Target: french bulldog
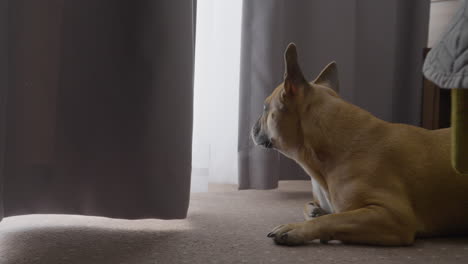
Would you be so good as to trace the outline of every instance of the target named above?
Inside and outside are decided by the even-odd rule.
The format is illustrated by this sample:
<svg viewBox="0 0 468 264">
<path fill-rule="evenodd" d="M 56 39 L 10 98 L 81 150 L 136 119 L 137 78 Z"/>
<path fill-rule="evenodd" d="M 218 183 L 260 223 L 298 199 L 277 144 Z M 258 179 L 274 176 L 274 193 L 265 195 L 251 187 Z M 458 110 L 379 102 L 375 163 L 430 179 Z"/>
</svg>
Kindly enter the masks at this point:
<svg viewBox="0 0 468 264">
<path fill-rule="evenodd" d="M 283 81 L 264 102 L 264 110 L 251 132 L 253 140 L 257 145 L 276 150 L 298 163 L 312 179 L 313 200 L 304 206 L 305 221 L 277 226 L 268 235 L 279 245 L 300 245 L 317 239 L 323 242 L 334 240 L 350 243 L 391 246 L 404 246 L 413 244 L 417 237 L 466 234 L 468 230 L 468 176 L 459 174 L 452 168 L 450 158 L 450 129 L 428 130 L 410 125 L 391 123 L 381 120 L 364 110 L 340 98 L 337 64 L 333 62 L 326 66 L 314 81 L 307 82 L 298 63 L 296 47 L 292 42 L 285 51 L 286 70 Z"/>
</svg>

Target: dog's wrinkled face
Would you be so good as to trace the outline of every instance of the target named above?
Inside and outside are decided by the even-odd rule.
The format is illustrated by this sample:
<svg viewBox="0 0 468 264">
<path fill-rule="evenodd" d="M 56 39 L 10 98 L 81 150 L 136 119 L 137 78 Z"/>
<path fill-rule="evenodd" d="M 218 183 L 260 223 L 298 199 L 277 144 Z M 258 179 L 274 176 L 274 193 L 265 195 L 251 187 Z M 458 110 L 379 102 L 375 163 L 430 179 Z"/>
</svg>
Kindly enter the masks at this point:
<svg viewBox="0 0 468 264">
<path fill-rule="evenodd" d="M 333 87 L 337 91 L 338 86 L 336 65 L 334 62 L 329 64 L 322 72 L 316 80 L 311 84 L 306 81 L 299 66 L 297 59 L 297 52 L 294 44 L 290 44 L 286 50 L 285 55 L 286 69 L 284 82 L 277 87 L 269 97 L 264 101 L 263 112 L 258 120 L 252 129 L 251 134 L 254 142 L 266 148 L 273 148 L 288 156 L 300 147 L 303 143 L 304 138 L 301 120 L 301 115 L 305 112 L 309 112 L 314 100 L 321 100 L 322 94 L 336 96 L 336 92 L 329 88 Z"/>
<path fill-rule="evenodd" d="M 302 138 L 299 119 L 297 113 L 297 106 L 294 101 L 288 99 L 285 93 L 284 84 L 280 84 L 274 91 L 264 102 L 263 108 L 263 112 L 254 126 L 252 130 L 252 137 L 255 143 L 266 148 L 274 148 L 280 151 L 289 149 L 299 144 L 298 139 Z"/>
</svg>

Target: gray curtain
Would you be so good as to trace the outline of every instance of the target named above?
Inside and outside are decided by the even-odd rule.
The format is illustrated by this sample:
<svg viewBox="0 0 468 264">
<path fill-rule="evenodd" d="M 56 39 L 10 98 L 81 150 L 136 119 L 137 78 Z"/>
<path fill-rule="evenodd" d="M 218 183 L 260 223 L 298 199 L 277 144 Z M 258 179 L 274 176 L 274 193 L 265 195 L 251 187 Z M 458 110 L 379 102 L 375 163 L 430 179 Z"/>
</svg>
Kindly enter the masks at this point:
<svg viewBox="0 0 468 264">
<path fill-rule="evenodd" d="M 1 12 L 2 36 L 8 39 L 0 51 L 2 56 L 0 72 L 1 76 L 0 119 L 0 218 L 14 215 L 40 213 L 79 214 L 131 219 L 148 218 L 185 218 L 188 206 L 190 183 L 191 157 L 194 39 L 193 0 L 138 0 L 17 0 L 2 1 Z"/>
<path fill-rule="evenodd" d="M 3 188 L 2 184 L 4 176 L 4 169 L 5 151 L 6 137 L 5 133 L 6 121 L 6 99 L 8 83 L 8 17 L 8 1 L 0 1 L 0 222 L 3 217 L 3 204 L 2 200 L 3 194 Z"/>
<path fill-rule="evenodd" d="M 238 147 L 239 155 L 239 189 L 253 188 L 262 189 L 276 188 L 279 180 L 308 178 L 296 164 L 276 152 L 255 147 L 249 136 L 250 129 L 261 113 L 263 101 L 282 80 L 284 71 L 283 52 L 289 42 L 295 42 L 298 48 L 299 60 L 305 75 L 309 80 L 313 80 L 323 67 L 332 60 L 337 60 L 341 86 L 341 97 L 369 111 L 380 118 L 388 121 L 419 125 L 422 87 L 422 53 L 427 41 L 430 0 L 409 1 L 405 0 L 261 0 L 243 2 L 243 14 L 241 63 L 239 139 Z"/>
</svg>

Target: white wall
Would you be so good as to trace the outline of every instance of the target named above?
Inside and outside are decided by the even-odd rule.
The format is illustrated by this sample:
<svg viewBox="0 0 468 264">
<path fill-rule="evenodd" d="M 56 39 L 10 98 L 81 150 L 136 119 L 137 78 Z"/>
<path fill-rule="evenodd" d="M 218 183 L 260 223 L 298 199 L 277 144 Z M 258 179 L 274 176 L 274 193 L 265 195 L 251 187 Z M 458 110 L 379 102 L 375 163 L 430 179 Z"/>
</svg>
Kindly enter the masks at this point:
<svg viewBox="0 0 468 264">
<path fill-rule="evenodd" d="M 240 44 L 242 0 L 198 0 L 197 7 L 197 28 L 195 60 L 194 109 L 194 119 L 192 171 L 192 192 L 206 191 L 208 182 L 237 184 L 237 151 L 238 117 L 238 95 L 240 63 Z"/>
<path fill-rule="evenodd" d="M 428 47 L 433 47 L 438 41 L 441 35 L 444 31 L 447 25 L 451 20 L 454 14 L 460 7 L 460 0 L 432 0 L 431 3 L 430 19 L 429 26 L 429 30 Z"/>
</svg>

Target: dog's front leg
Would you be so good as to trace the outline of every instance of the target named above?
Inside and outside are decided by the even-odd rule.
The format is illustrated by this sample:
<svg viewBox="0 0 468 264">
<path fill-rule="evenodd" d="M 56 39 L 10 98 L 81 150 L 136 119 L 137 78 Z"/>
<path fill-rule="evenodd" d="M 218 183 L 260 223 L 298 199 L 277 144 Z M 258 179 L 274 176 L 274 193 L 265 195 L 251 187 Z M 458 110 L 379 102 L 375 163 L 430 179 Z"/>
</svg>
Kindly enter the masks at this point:
<svg viewBox="0 0 468 264">
<path fill-rule="evenodd" d="M 378 206 L 372 206 L 350 211 L 339 213 L 325 215 L 308 221 L 297 223 L 282 225 L 275 228 L 267 236 L 272 237 L 276 243 L 284 245 L 299 245 L 317 239 L 324 241 L 333 240 L 338 240 L 351 243 L 362 243 L 366 244 L 396 246 L 413 244 L 414 238 L 414 232 L 411 224 L 403 221 L 405 219 L 398 219 L 386 209 Z"/>
</svg>

